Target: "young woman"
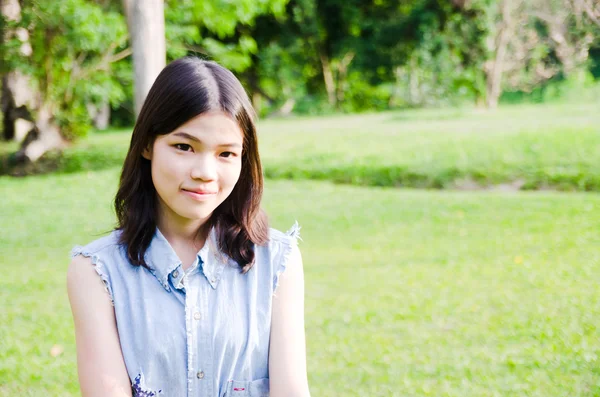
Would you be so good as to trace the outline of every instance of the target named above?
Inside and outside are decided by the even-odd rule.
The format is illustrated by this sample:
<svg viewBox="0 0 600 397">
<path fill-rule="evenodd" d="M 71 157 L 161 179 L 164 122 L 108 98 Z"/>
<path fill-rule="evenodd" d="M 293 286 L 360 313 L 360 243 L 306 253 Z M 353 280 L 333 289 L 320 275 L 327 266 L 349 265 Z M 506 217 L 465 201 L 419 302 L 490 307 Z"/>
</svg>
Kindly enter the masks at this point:
<svg viewBox="0 0 600 397">
<path fill-rule="evenodd" d="M 111 234 L 84 247 L 74 247 L 67 277 L 68 291 L 74 319 L 80 384 L 83 396 L 183 396 L 230 397 L 257 396 L 288 397 L 309 395 L 306 368 L 304 322 L 304 288 L 302 262 L 297 243 L 297 226 L 285 234 L 268 228 L 267 218 L 260 208 L 263 183 L 253 110 L 244 89 L 232 73 L 216 63 L 184 57 L 170 64 L 163 70 L 150 90 L 134 129 L 129 150 L 125 160 L 115 201 L 118 226 Z"/>
</svg>

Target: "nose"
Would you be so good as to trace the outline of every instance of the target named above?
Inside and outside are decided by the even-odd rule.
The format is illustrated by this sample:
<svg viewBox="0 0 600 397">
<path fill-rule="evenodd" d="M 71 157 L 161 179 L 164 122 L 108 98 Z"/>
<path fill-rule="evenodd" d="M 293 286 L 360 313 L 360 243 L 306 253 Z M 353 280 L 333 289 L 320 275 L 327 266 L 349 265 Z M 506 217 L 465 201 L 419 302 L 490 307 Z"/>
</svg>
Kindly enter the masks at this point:
<svg viewBox="0 0 600 397">
<path fill-rule="evenodd" d="M 198 154 L 196 157 L 191 169 L 191 178 L 195 180 L 212 181 L 216 179 L 217 175 L 217 163 L 215 157 L 209 154 Z"/>
</svg>

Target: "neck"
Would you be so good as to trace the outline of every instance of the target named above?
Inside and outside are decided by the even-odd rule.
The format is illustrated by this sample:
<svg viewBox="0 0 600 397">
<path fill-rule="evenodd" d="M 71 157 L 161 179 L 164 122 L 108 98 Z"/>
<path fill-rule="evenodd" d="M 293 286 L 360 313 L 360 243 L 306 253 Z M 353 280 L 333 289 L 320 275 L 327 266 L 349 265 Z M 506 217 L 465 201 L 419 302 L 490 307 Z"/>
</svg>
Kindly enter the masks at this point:
<svg viewBox="0 0 600 397">
<path fill-rule="evenodd" d="M 157 226 L 163 235 L 176 252 L 181 258 L 184 251 L 192 251 L 197 252 L 203 245 L 206 239 L 208 232 L 205 227 L 207 224 L 208 219 L 195 219 L 193 220 L 182 218 L 160 206 L 157 222 Z"/>
</svg>

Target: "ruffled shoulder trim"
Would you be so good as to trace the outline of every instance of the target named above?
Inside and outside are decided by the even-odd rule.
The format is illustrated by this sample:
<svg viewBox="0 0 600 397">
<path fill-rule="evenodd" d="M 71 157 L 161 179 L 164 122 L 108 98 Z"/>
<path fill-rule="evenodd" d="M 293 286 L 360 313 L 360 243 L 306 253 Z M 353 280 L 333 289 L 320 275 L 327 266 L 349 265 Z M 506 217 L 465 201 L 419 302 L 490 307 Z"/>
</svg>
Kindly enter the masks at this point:
<svg viewBox="0 0 600 397">
<path fill-rule="evenodd" d="M 292 227 L 287 232 L 283 233 L 271 228 L 271 240 L 279 243 L 279 254 L 274 258 L 275 264 L 274 262 L 275 273 L 273 281 L 273 292 L 275 292 L 279 284 L 280 277 L 284 272 L 290 262 L 296 259 L 300 259 L 300 252 L 298 246 L 298 240 L 302 241 L 300 234 L 300 227 L 297 220 Z"/>
<path fill-rule="evenodd" d="M 109 274 L 102 259 L 102 251 L 106 248 L 112 245 L 115 245 L 115 231 L 111 235 L 101 238 L 85 246 L 76 245 L 72 250 L 70 254 L 72 258 L 80 255 L 91 259 L 92 264 L 96 272 L 100 277 L 111 300 L 111 303 L 114 307 L 114 298 L 110 280 Z"/>
</svg>

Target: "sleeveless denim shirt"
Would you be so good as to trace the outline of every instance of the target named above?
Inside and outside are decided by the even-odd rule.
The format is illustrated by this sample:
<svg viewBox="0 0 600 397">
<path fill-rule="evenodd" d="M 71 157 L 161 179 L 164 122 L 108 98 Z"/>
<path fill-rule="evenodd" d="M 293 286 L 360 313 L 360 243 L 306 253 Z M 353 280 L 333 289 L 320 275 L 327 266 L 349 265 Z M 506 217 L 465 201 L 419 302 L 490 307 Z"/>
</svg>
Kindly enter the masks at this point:
<svg viewBox="0 0 600 397">
<path fill-rule="evenodd" d="M 119 230 L 82 247 L 77 245 L 72 251 L 72 256 L 82 255 L 91 259 L 112 300 L 122 352 L 132 387 L 132 396 L 199 397 L 261 397 L 269 395 L 268 363 L 272 300 L 280 275 L 291 261 L 301 261 L 297 241 L 299 228 L 297 222 L 286 234 L 271 229 L 269 242 L 263 246 L 255 246 L 255 265 L 245 274 L 241 273 L 239 265 L 216 249 L 214 229 L 191 267 L 184 271 L 180 260 L 158 228 L 144 257 L 149 268 L 131 265 L 127 258 L 125 247 L 118 244 Z"/>
</svg>

